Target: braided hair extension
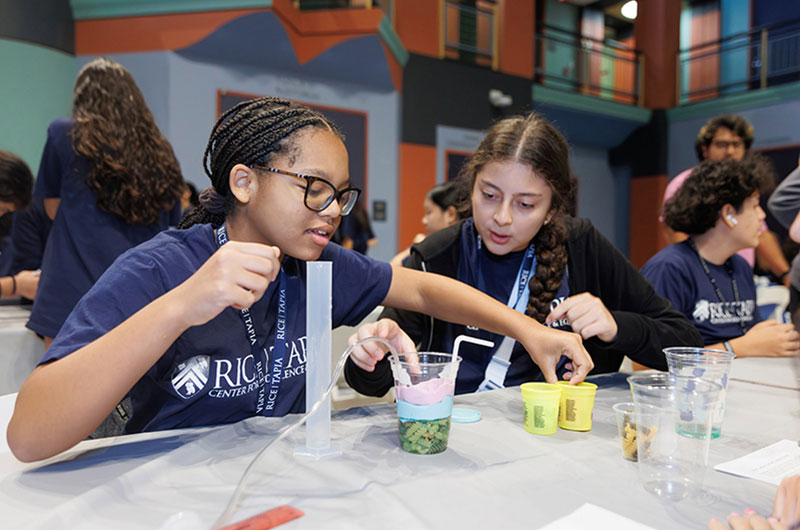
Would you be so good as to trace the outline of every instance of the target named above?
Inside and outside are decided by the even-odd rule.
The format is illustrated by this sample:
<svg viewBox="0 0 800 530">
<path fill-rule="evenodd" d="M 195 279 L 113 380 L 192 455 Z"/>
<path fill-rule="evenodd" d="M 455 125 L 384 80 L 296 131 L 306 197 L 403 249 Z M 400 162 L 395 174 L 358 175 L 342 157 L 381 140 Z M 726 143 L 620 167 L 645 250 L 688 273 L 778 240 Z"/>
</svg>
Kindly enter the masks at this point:
<svg viewBox="0 0 800 530">
<path fill-rule="evenodd" d="M 277 97 L 263 97 L 239 103 L 221 115 L 213 128 L 203 156 L 203 167 L 213 186 L 200 193 L 200 205 L 185 215 L 178 228 L 187 228 L 198 223 L 210 223 L 219 227 L 235 206 L 235 200 L 229 185 L 229 173 L 236 164 L 267 166 L 278 154 L 288 154 L 293 159 L 299 148 L 294 142 L 296 133 L 308 127 L 320 128 L 333 132 L 343 140 L 342 135 L 334 123 L 318 112 L 307 107 Z"/>
<path fill-rule="evenodd" d="M 471 198 L 477 176 L 484 166 L 492 162 L 514 161 L 527 166 L 546 181 L 552 190 L 552 199 L 549 212 L 549 218 L 533 238 L 536 251 L 536 269 L 529 282 L 530 296 L 526 314 L 540 322 L 544 321 L 550 310 L 550 305 L 562 281 L 567 259 L 565 243 L 567 236 L 565 220 L 571 210 L 575 195 L 575 182 L 570 169 L 568 157 L 568 145 L 565 139 L 546 119 L 534 112 L 524 116 L 516 116 L 503 119 L 492 126 L 473 155 L 462 168 L 459 174 L 460 193 L 459 210 L 461 217 L 471 216 Z"/>
</svg>

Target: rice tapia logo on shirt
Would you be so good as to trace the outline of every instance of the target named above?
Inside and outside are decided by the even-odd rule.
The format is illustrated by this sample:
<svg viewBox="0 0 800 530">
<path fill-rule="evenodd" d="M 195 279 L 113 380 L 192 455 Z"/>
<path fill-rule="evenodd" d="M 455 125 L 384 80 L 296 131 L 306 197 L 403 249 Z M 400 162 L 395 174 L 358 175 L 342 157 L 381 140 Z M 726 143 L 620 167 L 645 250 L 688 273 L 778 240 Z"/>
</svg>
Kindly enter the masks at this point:
<svg viewBox="0 0 800 530">
<path fill-rule="evenodd" d="M 754 313 L 756 308 L 754 300 L 749 300 L 725 302 L 712 302 L 701 298 L 696 304 L 692 313 L 693 319 L 699 323 L 707 320 L 712 324 L 718 324 L 743 323 L 752 321 L 754 318 Z"/>
<path fill-rule="evenodd" d="M 199 355 L 177 365 L 173 372 L 171 380 L 173 387 L 178 394 L 185 399 L 188 399 L 201 390 L 206 384 L 209 378 L 209 373 L 210 357 L 207 355 Z"/>
</svg>

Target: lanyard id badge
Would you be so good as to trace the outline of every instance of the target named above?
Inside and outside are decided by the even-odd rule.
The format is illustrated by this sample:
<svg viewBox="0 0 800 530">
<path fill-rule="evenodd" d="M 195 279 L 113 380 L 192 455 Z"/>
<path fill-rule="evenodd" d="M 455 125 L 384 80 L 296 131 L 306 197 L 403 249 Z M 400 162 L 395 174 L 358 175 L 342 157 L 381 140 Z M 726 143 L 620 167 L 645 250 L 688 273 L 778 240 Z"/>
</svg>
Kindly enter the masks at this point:
<svg viewBox="0 0 800 530">
<path fill-rule="evenodd" d="M 243 322 L 251 349 L 257 374 L 258 392 L 256 406 L 256 414 L 260 415 L 264 410 L 267 416 L 266 411 L 274 411 L 281 384 L 286 350 L 287 308 L 286 283 L 284 269 L 281 267 L 278 277 L 278 291 L 279 295 L 277 313 L 276 330 L 272 352 L 272 365 L 269 375 L 269 392 L 267 393 L 265 386 L 266 376 L 263 363 L 259 354 L 255 326 L 249 309 L 240 309 L 240 316 Z M 224 224 L 217 229 L 217 241 L 219 248 L 228 242 L 227 230 Z M 269 363 L 270 356 L 268 351 L 263 347 L 264 357 Z"/>
<path fill-rule="evenodd" d="M 516 341 L 512 338 L 505 336 L 486 368 L 484 379 L 478 388 L 477 392 L 499 388 L 503 388 L 506 374 L 510 365 L 510 358 Z M 508 300 L 507 305 L 519 312 L 524 314 L 526 309 L 529 296 L 528 280 L 536 265 L 535 248 L 532 242 L 526 251 Z M 480 269 L 478 275 L 479 290 L 485 292 L 483 279 Z M 483 243 L 478 235 L 478 251 Z M 480 260 L 478 262 L 480 268 Z"/>
</svg>

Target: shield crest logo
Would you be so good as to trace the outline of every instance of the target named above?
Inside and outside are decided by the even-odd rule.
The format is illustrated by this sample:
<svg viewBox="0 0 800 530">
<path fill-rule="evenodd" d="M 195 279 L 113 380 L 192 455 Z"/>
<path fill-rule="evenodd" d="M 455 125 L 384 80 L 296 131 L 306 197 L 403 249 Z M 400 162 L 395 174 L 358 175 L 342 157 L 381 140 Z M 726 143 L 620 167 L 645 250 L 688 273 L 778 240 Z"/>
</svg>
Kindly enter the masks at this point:
<svg viewBox="0 0 800 530">
<path fill-rule="evenodd" d="M 209 374 L 210 357 L 207 355 L 198 355 L 187 360 L 177 365 L 173 372 L 171 380 L 173 388 L 182 398 L 187 399 L 191 398 L 204 387 L 208 380 Z"/>
</svg>

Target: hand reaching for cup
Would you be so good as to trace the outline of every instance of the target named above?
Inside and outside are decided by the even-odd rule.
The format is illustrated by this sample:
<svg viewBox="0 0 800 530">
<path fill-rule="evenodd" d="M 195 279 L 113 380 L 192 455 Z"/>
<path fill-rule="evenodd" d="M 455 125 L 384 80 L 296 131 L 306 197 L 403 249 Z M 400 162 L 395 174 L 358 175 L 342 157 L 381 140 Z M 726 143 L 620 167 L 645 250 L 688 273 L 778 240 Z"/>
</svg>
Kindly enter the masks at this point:
<svg viewBox="0 0 800 530">
<path fill-rule="evenodd" d="M 396 322 L 390 319 L 382 319 L 376 322 L 370 322 L 359 327 L 356 333 L 350 336 L 348 340 L 348 345 L 352 345 L 361 340 L 371 337 L 379 337 L 387 340 L 398 353 L 415 351 L 416 347 L 408 335 L 400 328 Z M 371 341 L 354 348 L 349 355 L 356 366 L 368 372 L 374 371 L 376 363 L 384 358 L 386 351 L 385 345 L 377 341 Z"/>
</svg>

